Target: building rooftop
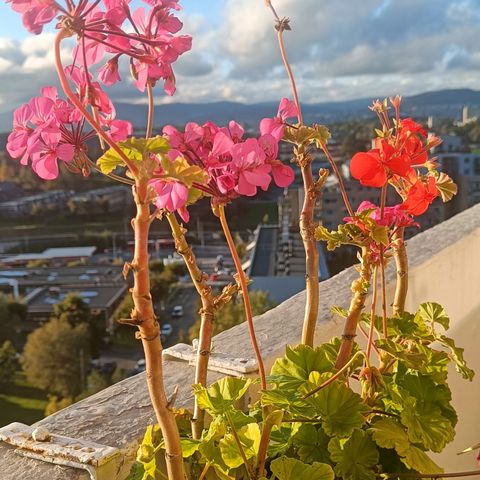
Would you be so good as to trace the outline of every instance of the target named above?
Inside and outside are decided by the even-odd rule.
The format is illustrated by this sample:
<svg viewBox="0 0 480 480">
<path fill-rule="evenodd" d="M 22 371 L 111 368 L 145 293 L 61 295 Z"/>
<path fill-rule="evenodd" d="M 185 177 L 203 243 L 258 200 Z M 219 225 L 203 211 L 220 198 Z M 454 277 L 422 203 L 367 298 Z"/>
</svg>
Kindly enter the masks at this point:
<svg viewBox="0 0 480 480">
<path fill-rule="evenodd" d="M 28 263 L 29 261 L 42 260 L 69 259 L 83 258 L 90 257 L 96 252 L 96 246 L 86 246 L 84 247 L 74 247 L 52 248 L 47 249 L 40 253 L 26 253 L 4 258 L 2 262 L 6 264 L 15 264 Z"/>
<path fill-rule="evenodd" d="M 49 317 L 53 306 L 61 301 L 70 293 L 75 293 L 81 296 L 85 303 L 87 303 L 91 310 L 102 310 L 109 309 L 125 292 L 128 287 L 124 284 L 101 286 L 97 285 L 64 287 L 48 287 L 40 288 L 30 294 L 25 300 L 28 306 L 28 314 L 34 316 L 42 316 Z"/>
</svg>

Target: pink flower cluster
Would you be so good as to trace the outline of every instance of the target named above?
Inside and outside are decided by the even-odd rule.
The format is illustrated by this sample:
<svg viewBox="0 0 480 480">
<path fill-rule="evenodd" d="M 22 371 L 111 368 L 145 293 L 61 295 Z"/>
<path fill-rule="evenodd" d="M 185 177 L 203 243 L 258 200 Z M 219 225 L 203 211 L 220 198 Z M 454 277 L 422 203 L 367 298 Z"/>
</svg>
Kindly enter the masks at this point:
<svg viewBox="0 0 480 480">
<path fill-rule="evenodd" d="M 26 29 L 32 33 L 37 34 L 41 33 L 44 25 L 50 22 L 59 12 L 58 4 L 53 0 L 6 0 L 7 3 L 11 3 L 13 10 L 21 14 L 23 23 Z"/>
<path fill-rule="evenodd" d="M 415 222 L 409 214 L 403 209 L 401 204 L 390 207 L 385 206 L 383 213 L 383 218 L 381 212 L 381 208 L 374 204 L 368 201 L 363 201 L 356 210 L 356 214 L 369 210 L 371 211 L 369 217 L 375 221 L 378 225 L 392 227 L 396 228 L 414 226 L 419 227 L 419 224 Z M 347 217 L 343 220 L 348 223 L 354 223 L 358 225 L 359 219 L 357 218 Z"/>
<path fill-rule="evenodd" d="M 185 158 L 189 164 L 201 167 L 208 175 L 208 183 L 199 187 L 216 202 L 225 203 L 240 195 L 255 196 L 259 187 L 266 192 L 272 179 L 278 187 L 287 187 L 294 179 L 294 173 L 291 167 L 282 163 L 278 158 L 278 144 L 283 136 L 285 120 L 298 114 L 293 102 L 283 99 L 280 104 L 277 116 L 272 119 L 263 119 L 260 123 L 260 136 L 256 138 L 244 138 L 244 130 L 238 123 L 231 121 L 227 127 L 219 127 L 212 122 L 208 122 L 203 125 L 188 122 L 183 133 L 172 126 L 164 127 L 163 132 L 172 149 L 169 154 L 171 161 L 175 161 L 179 157 Z M 175 210 L 182 211 L 187 200 L 187 190 L 180 185 L 172 186 L 170 181 L 155 181 L 154 186 L 158 194 L 157 206 L 171 211 Z"/>
<path fill-rule="evenodd" d="M 85 156 L 87 149 L 86 141 L 95 136 L 95 132 L 91 130 L 85 131 L 85 123 L 80 113 L 69 101 L 59 98 L 55 87 L 44 87 L 41 91 L 41 96 L 34 98 L 14 111 L 13 130 L 7 139 L 7 151 L 14 158 L 19 158 L 21 164 L 26 165 L 31 161 L 33 171 L 42 179 L 51 180 L 57 177 L 59 173 L 58 160 L 70 165 L 71 169 L 78 171 L 83 169 Z M 115 111 L 113 105 L 108 97 L 97 82 L 91 82 L 88 89 L 85 73 L 76 67 L 68 67 L 67 72 L 77 87 L 77 93 L 82 100 L 84 104 L 93 104 L 98 110 L 100 124 L 106 128 L 115 141 L 125 140 L 132 132 L 132 127 L 130 123 L 122 120 L 115 120 Z"/>
<path fill-rule="evenodd" d="M 145 0 L 151 8 L 146 12 L 142 6 L 132 10 L 129 4 L 131 0 L 98 0 L 92 3 L 85 0 L 79 0 L 77 4 L 71 0 L 67 0 L 64 7 L 53 0 L 7 0 L 15 11 L 21 13 L 24 25 L 31 32 L 37 34 L 41 32 L 44 25 L 58 15 L 60 20 L 57 26 L 77 35 L 77 44 L 73 52 L 73 64 L 79 63 L 86 69 L 105 60 L 105 56 L 109 57 L 98 73 L 98 79 L 108 86 L 112 85 L 120 80 L 118 65 L 120 57 L 125 56 L 130 59 L 131 71 L 138 89 L 144 91 L 148 82 L 153 86 L 163 78 L 166 93 L 172 96 L 175 91 L 175 77 L 171 66 L 181 54 L 191 49 L 192 38 L 187 35 L 175 35 L 183 26 L 179 19 L 170 10 L 180 10 L 177 0 Z"/>
</svg>

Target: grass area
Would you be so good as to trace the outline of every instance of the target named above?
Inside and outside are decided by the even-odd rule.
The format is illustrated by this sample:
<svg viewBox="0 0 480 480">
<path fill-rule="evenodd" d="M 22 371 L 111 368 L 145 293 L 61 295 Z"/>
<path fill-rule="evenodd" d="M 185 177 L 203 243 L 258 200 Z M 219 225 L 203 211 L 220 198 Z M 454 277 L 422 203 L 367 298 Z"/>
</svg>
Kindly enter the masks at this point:
<svg viewBox="0 0 480 480">
<path fill-rule="evenodd" d="M 27 424 L 31 424 L 43 418 L 45 408 L 47 404 L 46 392 L 33 387 L 28 384 L 22 372 L 17 372 L 12 383 L 4 385 L 0 385 L 0 427 L 16 421 Z"/>
</svg>

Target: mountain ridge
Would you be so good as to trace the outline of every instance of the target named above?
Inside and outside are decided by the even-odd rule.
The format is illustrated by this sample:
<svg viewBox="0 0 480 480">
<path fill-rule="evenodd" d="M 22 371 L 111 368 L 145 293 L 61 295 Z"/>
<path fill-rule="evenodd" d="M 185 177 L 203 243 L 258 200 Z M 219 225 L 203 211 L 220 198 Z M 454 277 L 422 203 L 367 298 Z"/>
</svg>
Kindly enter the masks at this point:
<svg viewBox="0 0 480 480">
<path fill-rule="evenodd" d="M 250 127 L 255 128 L 261 118 L 275 116 L 279 104 L 275 102 L 263 102 L 250 104 L 230 101 L 218 101 L 207 103 L 186 103 L 178 102 L 159 105 L 155 110 L 155 125 L 171 124 L 181 126 L 190 121 L 201 123 L 210 120 L 220 124 L 226 124 L 231 118 Z M 461 109 L 465 104 L 476 110 L 480 109 L 480 91 L 469 89 L 444 89 L 405 97 L 402 103 L 402 115 L 413 115 L 417 117 L 426 117 L 430 115 L 443 118 L 460 118 Z M 372 99 L 362 98 L 350 100 L 322 102 L 302 105 L 305 122 L 324 122 L 328 123 L 372 116 L 368 108 L 371 103 Z M 145 127 L 146 111 L 146 105 L 120 102 L 116 104 L 117 118 L 129 120 L 138 128 Z M 11 127 L 12 112 L 0 113 L 0 132 L 7 132 Z"/>
</svg>

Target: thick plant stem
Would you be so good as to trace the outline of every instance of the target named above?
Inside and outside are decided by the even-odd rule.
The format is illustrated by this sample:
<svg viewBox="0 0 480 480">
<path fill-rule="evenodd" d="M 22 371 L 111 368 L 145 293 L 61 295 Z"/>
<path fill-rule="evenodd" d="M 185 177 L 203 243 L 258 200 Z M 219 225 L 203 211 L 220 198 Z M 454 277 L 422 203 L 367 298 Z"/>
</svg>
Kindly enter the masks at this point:
<svg viewBox="0 0 480 480">
<path fill-rule="evenodd" d="M 151 84 L 149 80 L 147 83 L 148 106 L 148 111 L 147 122 L 146 133 L 145 137 L 148 139 L 152 136 L 153 128 L 154 101 L 153 96 L 153 89 Z"/>
<path fill-rule="evenodd" d="M 318 277 L 319 261 L 319 256 L 317 242 L 314 235 L 315 225 L 313 218 L 316 195 L 313 183 L 313 177 L 310 163 L 307 167 L 301 168 L 301 171 L 305 189 L 304 201 L 300 218 L 300 231 L 304 247 L 306 259 L 306 300 L 304 318 L 302 332 L 301 343 L 313 347 L 316 324 L 318 315 L 319 303 L 319 281 Z"/>
<path fill-rule="evenodd" d="M 378 272 L 378 265 L 375 264 L 373 274 L 373 289 L 371 311 L 371 316 L 370 325 L 367 343 L 366 355 L 368 360 L 370 359 L 370 355 L 374 340 L 375 322 L 375 316 L 377 296 L 377 286 L 378 280 L 377 282 Z"/>
<path fill-rule="evenodd" d="M 263 427 L 259 446 L 257 458 L 258 458 L 257 463 L 255 470 L 255 474 L 257 478 L 261 478 L 264 474 L 265 466 L 267 455 L 267 451 L 270 439 L 270 436 L 274 423 L 266 422 Z"/>
<path fill-rule="evenodd" d="M 393 304 L 393 315 L 401 315 L 404 311 L 406 298 L 408 290 L 408 260 L 404 238 L 404 228 L 399 228 L 397 232 L 395 233 L 393 242 L 394 246 L 393 250 L 396 267 L 396 285 Z"/>
<path fill-rule="evenodd" d="M 60 82 L 65 94 L 95 130 L 99 136 L 118 154 L 135 178 L 135 184 L 132 189 L 137 211 L 136 215 L 132 222 L 134 230 L 135 242 L 134 258 L 131 265 L 134 275 L 134 286 L 132 292 L 134 307 L 132 318 L 139 327 L 138 337 L 141 339 L 145 355 L 148 389 L 156 417 L 161 429 L 165 444 L 167 473 L 169 480 L 184 480 L 183 460 L 179 433 L 174 416 L 169 406 L 164 387 L 162 357 L 162 346 L 160 340 L 160 329 L 154 311 L 150 291 L 150 286 L 148 262 L 148 239 L 150 223 L 150 210 L 148 196 L 148 180 L 137 177 L 138 169 L 91 115 L 70 88 L 61 60 L 61 42 L 69 33 L 61 30 L 55 38 L 55 63 Z"/>
<path fill-rule="evenodd" d="M 247 323 L 248 328 L 258 367 L 262 390 L 266 390 L 267 388 L 265 369 L 263 361 L 256 337 L 254 327 L 248 290 L 248 284 L 246 276 L 243 270 L 241 262 L 235 247 L 235 244 L 230 231 L 226 218 L 224 205 L 219 205 L 217 210 L 221 225 L 231 254 L 237 271 L 238 280 L 242 293 Z"/>
<path fill-rule="evenodd" d="M 300 217 L 300 229 L 306 257 L 306 302 L 302 332 L 301 343 L 313 347 L 315 329 L 318 315 L 319 299 L 319 282 L 318 278 L 319 260 L 317 245 L 314 235 L 314 209 L 317 195 L 310 161 L 305 158 L 297 159 L 301 171 L 304 187 L 304 200 Z M 284 66 L 288 76 L 294 101 L 297 107 L 299 124 L 303 124 L 302 112 L 295 80 L 287 55 L 283 39 L 283 31 L 290 28 L 286 19 L 282 20 L 277 14 L 270 0 L 266 0 L 266 5 L 271 9 L 276 21 L 277 38 L 280 52 Z"/>
<path fill-rule="evenodd" d="M 359 320 L 365 304 L 365 300 L 368 292 L 371 274 L 371 267 L 368 258 L 368 251 L 366 247 L 362 247 L 361 262 L 359 268 L 359 278 L 353 281 L 351 289 L 353 294 L 344 327 L 341 344 L 335 365 L 337 369 L 343 368 L 350 358 L 353 346 Z"/>
<path fill-rule="evenodd" d="M 135 245 L 134 256 L 131 266 L 134 276 L 134 286 L 132 290 L 132 295 L 134 306 L 132 317 L 138 325 L 139 331 L 137 337 L 141 339 L 145 355 L 148 389 L 157 420 L 160 426 L 165 444 L 165 452 L 168 480 L 184 480 L 183 460 L 179 432 L 164 389 L 162 359 L 162 347 L 160 339 L 160 328 L 155 315 L 150 291 L 148 243 L 149 230 L 151 222 L 147 179 L 136 179 L 136 185 L 132 188 L 137 212 L 132 224 L 134 229 Z"/>
<path fill-rule="evenodd" d="M 207 282 L 207 275 L 203 272 L 199 268 L 192 250 L 186 239 L 183 227 L 179 225 L 174 213 L 169 213 L 167 216 L 175 242 L 177 252 L 181 255 L 184 260 L 196 290 L 200 297 L 202 305 L 200 312 L 200 317 L 201 321 L 197 354 L 195 373 L 195 383 L 205 386 L 207 382 L 208 364 L 210 358 L 214 316 L 216 308 L 214 295 L 211 288 Z M 194 412 L 192 422 L 192 435 L 194 439 L 200 439 L 204 426 L 204 412 L 198 405 L 197 399 L 195 399 Z"/>
<path fill-rule="evenodd" d="M 380 244 L 379 248 L 380 250 L 380 259 L 381 281 L 382 308 L 382 322 L 383 338 L 388 338 L 387 323 L 387 315 L 386 292 L 385 267 L 385 248 L 383 244 Z M 382 187 L 381 196 L 381 218 L 383 221 L 385 208 L 387 191 L 388 184 L 386 184 Z"/>
</svg>

